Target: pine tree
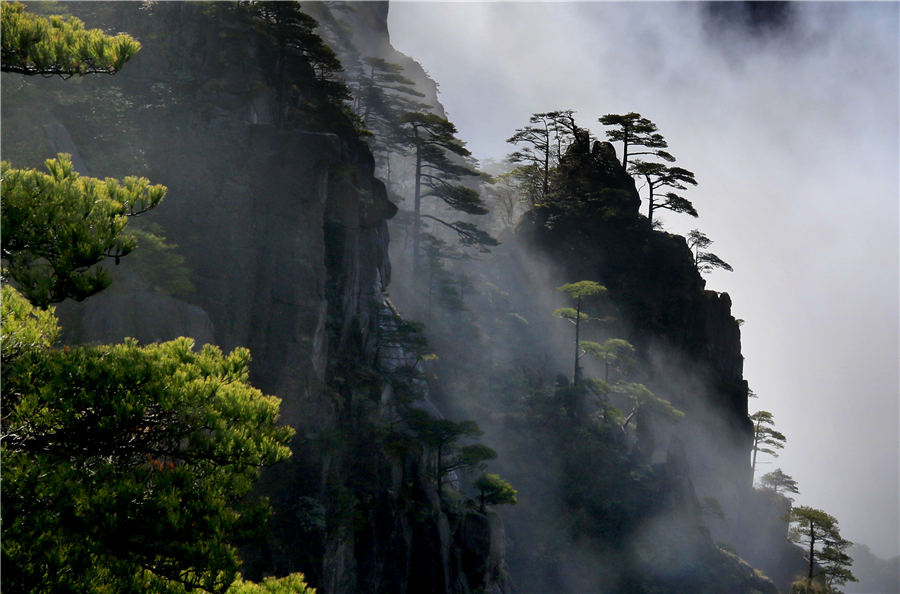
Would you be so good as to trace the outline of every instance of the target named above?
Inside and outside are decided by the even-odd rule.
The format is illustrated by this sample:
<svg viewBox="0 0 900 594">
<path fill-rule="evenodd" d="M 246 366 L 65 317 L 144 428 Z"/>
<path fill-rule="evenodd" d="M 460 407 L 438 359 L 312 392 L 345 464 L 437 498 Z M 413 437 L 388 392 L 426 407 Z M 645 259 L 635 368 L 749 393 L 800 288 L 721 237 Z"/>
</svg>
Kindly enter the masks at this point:
<svg viewBox="0 0 900 594">
<path fill-rule="evenodd" d="M 604 125 L 616 127 L 612 130 L 607 130 L 606 135 L 609 140 L 614 142 L 621 141 L 623 145 L 622 167 L 627 169 L 629 156 L 644 155 L 650 155 L 657 156 L 667 161 L 675 161 L 674 157 L 662 149 L 667 148 L 668 144 L 662 135 L 658 133 L 656 124 L 634 112 L 626 114 L 606 114 L 597 120 Z M 643 147 L 653 149 L 648 151 L 629 152 L 629 147 Z"/>
<path fill-rule="evenodd" d="M 764 489 L 770 490 L 776 493 L 791 493 L 798 494 L 799 490 L 797 482 L 790 476 L 785 474 L 780 468 L 764 475 L 760 479 L 760 486 Z"/>
<path fill-rule="evenodd" d="M 792 508 L 787 518 L 791 525 L 790 536 L 791 540 L 803 546 L 806 554 L 807 564 L 807 576 L 805 582 L 806 589 L 811 591 L 816 565 L 820 566 L 820 573 L 830 590 L 833 583 L 838 585 L 851 581 L 857 581 L 850 570 L 853 561 L 844 551 L 853 544 L 842 538 L 838 528 L 838 521 L 832 516 L 821 510 L 805 506 Z"/>
<path fill-rule="evenodd" d="M 583 354 L 580 338 L 581 324 L 591 317 L 583 311 L 586 300 L 597 296 L 606 294 L 607 288 L 594 281 L 584 280 L 578 282 L 565 284 L 556 288 L 575 301 L 575 308 L 567 307 L 554 310 L 553 315 L 567 320 L 575 326 L 575 338 L 574 342 L 575 348 L 574 368 L 572 385 L 577 391 L 580 380 L 581 370 L 579 362 Z"/>
<path fill-rule="evenodd" d="M 729 271 L 734 271 L 731 266 L 716 255 L 710 252 L 702 251 L 711 245 L 712 241 L 703 233 L 696 229 L 690 231 L 687 240 L 688 246 L 694 253 L 694 262 L 697 269 L 701 274 L 710 272 L 716 268 L 720 268 Z"/>
<path fill-rule="evenodd" d="M 522 163 L 524 167 L 532 171 L 539 180 L 540 193 L 538 197 L 532 200 L 532 205 L 545 202 L 549 194 L 550 180 L 550 172 L 559 162 L 566 149 L 575 139 L 576 132 L 581 129 L 574 122 L 574 110 L 558 110 L 549 112 L 536 113 L 529 117 L 529 125 L 516 129 L 514 134 L 506 142 L 523 146 L 509 155 L 509 161 L 516 163 Z"/>
<path fill-rule="evenodd" d="M 670 191 L 661 195 L 661 191 L 666 188 L 680 190 L 686 189 L 685 184 L 697 185 L 694 174 L 688 170 L 678 167 L 670 167 L 660 163 L 636 161 L 629 167 L 629 172 L 643 179 L 648 190 L 648 220 L 653 224 L 653 214 L 655 210 L 664 209 L 679 213 L 685 213 L 695 217 L 699 215 L 690 201 Z"/>
<path fill-rule="evenodd" d="M 415 82 L 402 75 L 404 68 L 398 64 L 392 63 L 378 57 L 368 57 L 363 60 L 364 66 L 358 76 L 357 112 L 368 128 L 384 131 L 396 126 L 396 118 L 404 113 L 420 110 L 428 106 L 418 101 L 425 94 L 415 89 Z"/>
<path fill-rule="evenodd" d="M 80 301 L 108 286 L 110 280 L 103 268 L 96 265 L 109 257 L 117 263 L 135 248 L 135 237 L 124 232 L 129 218 L 145 213 L 159 204 L 167 192 L 164 186 L 151 184 L 146 178 L 126 177 L 123 182 L 108 178 L 104 180 L 81 176 L 75 172 L 69 155 L 61 154 L 55 159 L 48 159 L 45 163 L 48 173 L 43 173 L 33 169 L 15 169 L 6 161 L 2 162 L 2 233 L 3 278 L 10 281 L 35 305 L 42 307 L 70 298 Z"/>
<path fill-rule="evenodd" d="M 275 426 L 280 401 L 251 387 L 248 382 L 249 353 L 243 348 L 226 355 L 209 345 L 197 352 L 188 338 L 142 347 L 133 341 L 111 346 L 52 348 L 56 327 L 51 311 L 36 310 L 14 289 L 4 284 L 2 302 L 3 361 L 2 460 L 4 521 L 2 552 L 4 585 L 12 591 L 131 590 L 130 584 L 149 582 L 157 592 L 171 588 L 170 582 L 219 592 L 235 578 L 239 563 L 236 546 L 254 536 L 269 512 L 266 501 L 247 497 L 261 467 L 287 458 L 291 428 Z"/>
<path fill-rule="evenodd" d="M 486 510 L 486 505 L 495 505 L 510 504 L 515 505 L 517 502 L 517 491 L 509 483 L 496 474 L 487 473 L 482 475 L 475 481 L 474 485 L 479 491 L 479 509 L 484 514 Z"/>
<path fill-rule="evenodd" d="M 768 454 L 774 457 L 778 457 L 777 450 L 783 449 L 786 439 L 784 435 L 774 429 L 774 418 L 771 412 L 765 411 L 758 411 L 749 417 L 754 427 L 753 441 L 751 450 L 752 454 L 752 464 L 751 462 L 752 475 L 755 475 L 755 471 L 758 453 Z"/>
<path fill-rule="evenodd" d="M 4 586 L 11 591 L 183 591 L 195 588 L 223 592 L 238 574 L 237 546 L 258 533 L 269 510 L 266 501 L 248 496 L 261 467 L 287 458 L 292 429 L 275 425 L 280 400 L 260 393 L 248 383 L 249 352 L 240 348 L 227 355 L 208 345 L 197 351 L 189 338 L 142 347 L 132 340 L 115 345 L 54 348 L 60 328 L 50 304 L 67 298 L 84 299 L 105 287 L 110 280 L 95 266 L 108 257 L 117 261 L 135 248 L 135 239 L 126 232 L 128 218 L 156 207 L 166 190 L 138 177 L 100 180 L 78 176 L 66 154 L 46 162 L 49 174 L 2 165 L 2 298 L 0 302 L 0 354 L 4 363 L 0 417 L 0 458 L 3 480 L 3 520 L 2 557 Z M 24 12 L 20 5 L 2 4 L 3 71 L 68 76 L 117 71 L 137 46 L 84 32 L 79 22 L 51 16 L 48 23 L 67 34 L 24 34 L 24 26 L 43 32 L 43 21 Z M 118 42 L 133 49 L 111 59 L 107 54 Z M 100 62 L 81 63 L 85 50 Z"/>
<path fill-rule="evenodd" d="M 337 75 L 344 69 L 335 53 L 315 31 L 318 25 L 316 20 L 302 11 L 298 2 L 265 1 L 242 4 L 239 8 L 248 11 L 257 24 L 257 29 L 268 42 L 261 47 L 273 64 L 271 71 L 276 92 L 276 120 L 282 124 L 301 118 L 306 124 L 319 118 L 318 112 L 324 112 L 332 125 L 342 119 L 353 119 L 347 102 L 352 98 L 349 89 Z M 307 110 L 308 102 L 316 103 L 318 110 Z"/>
<path fill-rule="evenodd" d="M 450 222 L 438 217 L 422 213 L 422 199 L 432 197 L 436 198 L 452 209 L 469 214 L 482 215 L 488 212 L 476 191 L 458 183 L 462 178 L 479 176 L 478 172 L 453 158 L 471 156 L 461 140 L 456 138 L 456 127 L 449 121 L 434 114 L 419 112 L 410 112 L 401 117 L 401 124 L 405 130 L 405 142 L 415 154 L 413 233 L 413 277 L 419 267 L 422 232 L 422 219 L 432 220 L 454 231 L 464 245 L 474 245 L 481 246 L 496 245 L 496 241 L 473 224 L 462 221 Z"/>
<path fill-rule="evenodd" d="M 3 2 L 0 6 L 0 17 L 2 21 L 2 51 L 0 55 L 0 71 L 27 75 L 58 76 L 62 78 L 95 73 L 114 74 L 140 50 L 140 44 L 127 34 L 108 36 L 98 29 L 85 29 L 83 21 L 74 17 L 53 16 L 46 18 L 26 12 L 24 5 L 18 2 Z"/>
<path fill-rule="evenodd" d="M 460 445 L 460 441 L 482 435 L 482 431 L 474 421 L 455 421 L 433 417 L 421 409 L 410 409 L 406 415 L 406 422 L 415 433 L 422 444 L 434 453 L 434 466 L 433 473 L 437 492 L 440 494 L 445 478 L 449 473 L 466 468 L 477 468 L 483 470 L 485 461 L 496 458 L 496 452 L 490 448 L 481 444 Z"/>
</svg>

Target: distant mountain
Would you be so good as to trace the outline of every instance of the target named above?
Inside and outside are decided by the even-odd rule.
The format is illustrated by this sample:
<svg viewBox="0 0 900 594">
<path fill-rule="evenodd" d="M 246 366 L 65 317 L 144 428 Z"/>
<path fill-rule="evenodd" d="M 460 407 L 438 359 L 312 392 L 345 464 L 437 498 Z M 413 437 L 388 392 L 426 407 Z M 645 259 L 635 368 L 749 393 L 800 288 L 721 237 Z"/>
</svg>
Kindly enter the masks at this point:
<svg viewBox="0 0 900 594">
<path fill-rule="evenodd" d="M 856 544 L 848 551 L 854 562 L 852 568 L 854 574 L 860 581 L 856 583 L 849 583 L 843 587 L 848 594 L 856 593 L 861 594 L 893 594 L 900 593 L 900 556 L 896 556 L 890 559 L 883 559 L 874 554 L 867 545 Z"/>
</svg>

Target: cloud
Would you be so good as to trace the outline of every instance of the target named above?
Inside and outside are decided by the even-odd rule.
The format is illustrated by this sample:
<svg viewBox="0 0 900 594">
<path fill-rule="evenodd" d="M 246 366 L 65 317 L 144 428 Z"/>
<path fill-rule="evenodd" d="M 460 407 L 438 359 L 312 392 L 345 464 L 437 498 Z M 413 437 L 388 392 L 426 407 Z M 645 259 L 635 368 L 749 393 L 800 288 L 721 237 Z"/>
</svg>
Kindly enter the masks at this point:
<svg viewBox="0 0 900 594">
<path fill-rule="evenodd" d="M 846 537 L 868 544 L 882 557 L 899 554 L 898 367 L 898 268 L 898 162 L 898 104 L 898 3 L 797 3 L 777 26 L 733 27 L 733 20 L 710 19 L 703 3 L 468 3 L 462 4 L 394 3 L 389 11 L 393 45 L 420 61 L 441 85 L 441 98 L 472 152 L 479 158 L 501 157 L 512 148 L 504 142 L 533 112 L 559 108 L 577 109 L 580 123 L 601 134 L 596 118 L 604 113 L 639 112 L 658 123 L 680 164 L 695 172 L 700 185 L 689 194 L 700 212 L 699 221 L 675 214 L 665 219 L 666 228 L 682 233 L 699 226 L 715 243 L 712 250 L 735 267 L 735 273 L 714 272 L 708 286 L 731 293 L 736 316 L 748 320 L 743 329 L 745 376 L 761 397 L 750 406 L 774 411 L 777 427 L 788 436 L 788 446 L 777 464 L 800 482 L 800 503 L 821 507 L 839 518 Z"/>
</svg>

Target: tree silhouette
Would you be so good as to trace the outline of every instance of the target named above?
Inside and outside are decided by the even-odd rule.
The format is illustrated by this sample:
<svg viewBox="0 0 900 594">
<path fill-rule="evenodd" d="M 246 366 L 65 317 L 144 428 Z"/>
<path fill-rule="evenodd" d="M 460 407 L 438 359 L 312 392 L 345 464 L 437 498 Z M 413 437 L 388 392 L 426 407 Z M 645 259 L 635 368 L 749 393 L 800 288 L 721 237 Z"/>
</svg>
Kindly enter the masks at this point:
<svg viewBox="0 0 900 594">
<path fill-rule="evenodd" d="M 470 153 L 456 136 L 456 127 L 449 121 L 434 114 L 419 112 L 410 112 L 401 117 L 400 122 L 406 133 L 404 141 L 415 153 L 413 233 L 413 262 L 412 271 L 415 278 L 419 260 L 423 218 L 428 218 L 453 230 L 464 245 L 496 245 L 496 241 L 472 224 L 461 221 L 450 222 L 435 216 L 422 214 L 421 202 L 423 198 L 434 197 L 439 199 L 452 209 L 474 215 L 482 215 L 488 212 L 476 191 L 458 183 L 461 178 L 480 176 L 477 171 L 451 157 L 469 157 Z"/>
<path fill-rule="evenodd" d="M 316 20 L 302 11 L 299 4 L 295 2 L 266 1 L 245 4 L 246 8 L 258 22 L 258 30 L 270 42 L 265 49 L 271 62 L 278 108 L 275 115 L 280 123 L 290 120 L 295 113 L 299 113 L 305 99 L 316 98 L 320 106 L 349 115 L 349 107 L 344 103 L 351 98 L 349 88 L 336 74 L 344 70 L 335 53 L 314 30 L 319 26 Z"/>
<path fill-rule="evenodd" d="M 374 134 L 367 139 L 374 155 L 384 163 L 386 175 L 385 183 L 390 190 L 391 183 L 391 154 L 404 151 L 405 139 L 400 121 L 404 113 L 425 111 L 431 107 L 417 99 L 425 96 L 415 88 L 415 82 L 403 76 L 403 66 L 375 57 L 366 57 L 356 72 L 356 111 L 366 129 Z"/>
<path fill-rule="evenodd" d="M 474 421 L 455 421 L 433 417 L 421 409 L 411 409 L 406 416 L 407 423 L 426 447 L 433 451 L 435 456 L 434 471 L 435 485 L 438 493 L 440 494 L 444 478 L 448 473 L 465 468 L 476 468 L 484 470 L 484 461 L 496 458 L 496 452 L 490 448 L 481 444 L 459 445 L 461 440 L 482 436 L 482 431 Z"/>
<path fill-rule="evenodd" d="M 533 170 L 539 179 L 540 199 L 532 202 L 545 202 L 549 193 L 550 171 L 559 161 L 566 148 L 576 137 L 576 133 L 579 129 L 575 123 L 573 110 L 558 110 L 549 112 L 536 113 L 529 117 L 530 125 L 518 129 L 506 142 L 523 146 L 509 155 L 509 160 L 515 163 L 523 163 L 525 167 Z"/>
<path fill-rule="evenodd" d="M 764 475 L 760 479 L 760 486 L 764 489 L 770 490 L 776 493 L 790 493 L 799 494 L 799 490 L 797 482 L 790 476 L 785 474 L 780 468 Z"/>
<path fill-rule="evenodd" d="M 679 213 L 685 213 L 695 217 L 699 215 L 690 201 L 670 191 L 663 194 L 663 189 L 686 190 L 685 184 L 697 185 L 694 174 L 688 170 L 678 167 L 670 167 L 660 163 L 636 161 L 629 168 L 630 173 L 643 178 L 648 189 L 648 219 L 653 225 L 653 212 L 658 209 L 664 209 Z"/>
<path fill-rule="evenodd" d="M 403 66 L 375 57 L 368 57 L 363 60 L 366 70 L 362 71 L 359 82 L 359 92 L 357 100 L 358 113 L 368 127 L 376 117 L 383 122 L 392 115 L 397 115 L 426 107 L 412 98 L 423 98 L 424 94 L 415 89 L 415 82 L 402 75 Z"/>
<path fill-rule="evenodd" d="M 838 521 L 832 516 L 821 510 L 805 506 L 800 506 L 792 509 L 788 515 L 788 520 L 791 526 L 789 539 L 804 546 L 808 567 L 805 586 L 807 591 L 811 591 L 816 564 L 820 566 L 820 573 L 830 589 L 832 584 L 842 584 L 848 581 L 858 581 L 849 569 L 853 561 L 844 551 L 853 544 L 841 537 L 838 528 Z"/>
<path fill-rule="evenodd" d="M 754 476 L 758 453 L 768 454 L 774 457 L 778 457 L 777 450 L 783 449 L 786 438 L 783 434 L 774 429 L 774 421 L 772 413 L 767 411 L 758 411 L 749 417 L 754 426 L 754 433 L 752 447 L 752 473 Z"/>
<path fill-rule="evenodd" d="M 702 274 L 710 272 L 716 268 L 720 268 L 729 271 L 734 271 L 731 266 L 716 255 L 710 252 L 702 251 L 711 245 L 712 241 L 703 233 L 696 229 L 690 231 L 687 240 L 688 246 L 694 253 L 694 261 L 698 271 Z"/>
<path fill-rule="evenodd" d="M 629 156 L 642 155 L 654 155 L 671 162 L 675 160 L 673 156 L 661 149 L 667 148 L 667 143 L 663 136 L 659 134 L 656 124 L 634 112 L 626 114 L 607 114 L 599 118 L 599 122 L 606 126 L 613 126 L 614 129 L 606 131 L 606 135 L 609 140 L 614 142 L 621 141 L 623 145 L 622 167 L 627 168 Z M 648 151 L 629 152 L 629 147 L 643 147 L 653 149 Z"/>
</svg>

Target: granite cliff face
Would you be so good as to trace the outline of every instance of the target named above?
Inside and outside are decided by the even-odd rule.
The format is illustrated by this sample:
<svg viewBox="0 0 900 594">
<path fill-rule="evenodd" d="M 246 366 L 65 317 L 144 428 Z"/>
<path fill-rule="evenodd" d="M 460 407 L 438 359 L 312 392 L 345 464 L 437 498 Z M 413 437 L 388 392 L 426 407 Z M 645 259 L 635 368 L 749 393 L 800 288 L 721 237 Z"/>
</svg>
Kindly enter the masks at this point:
<svg viewBox="0 0 900 594">
<path fill-rule="evenodd" d="M 579 207 L 540 209 L 521 223 L 519 240 L 536 247 L 540 253 L 552 260 L 567 279 L 596 279 L 606 287 L 614 309 L 611 334 L 628 337 L 642 358 L 643 381 L 653 392 L 685 412 L 685 418 L 673 428 L 657 424 L 645 433 L 645 453 L 659 463 L 672 457 L 683 458 L 687 475 L 700 497 L 713 497 L 736 518 L 746 496 L 752 489 L 749 460 L 753 429 L 747 418 L 748 387 L 744 378 L 739 325 L 732 315 L 729 295 L 708 290 L 694 263 L 693 256 L 683 237 L 651 229 L 646 219 L 637 215 L 640 201 L 632 178 L 625 173 L 609 143 L 594 142 L 592 148 L 575 143 L 565 158 L 578 166 L 566 189 L 573 196 L 590 196 L 578 187 L 586 183 L 588 188 L 605 188 L 606 195 L 590 206 L 590 215 Z M 714 526 L 716 541 L 737 542 L 741 533 L 737 525 Z"/>
<path fill-rule="evenodd" d="M 169 187 L 168 199 L 149 217 L 185 260 L 173 267 L 189 277 L 194 288 L 167 290 L 130 256 L 123 260 L 112 288 L 82 304 L 65 304 L 61 316 L 72 340 L 115 341 L 131 335 L 148 342 L 186 335 L 224 347 L 248 346 L 253 356 L 251 379 L 261 390 L 282 397 L 282 420 L 298 429 L 292 460 L 265 473 L 260 486 L 275 506 L 268 539 L 244 551 L 248 577 L 301 571 L 323 592 L 529 592 L 534 587 L 574 591 L 657 586 L 660 591 L 774 591 L 749 566 L 720 552 L 715 542 L 740 542 L 747 529 L 750 486 L 747 386 L 743 379 L 739 329 L 728 295 L 707 291 L 683 238 L 654 230 L 638 216 L 640 198 L 609 144 L 576 145 L 569 156 L 578 192 L 604 191 L 592 217 L 576 211 L 533 211 L 502 244 L 466 271 L 481 284 L 461 297 L 485 330 L 480 338 L 459 311 L 436 313 L 429 335 L 440 358 L 427 369 L 430 381 L 404 379 L 404 369 L 425 367 L 406 346 L 391 339 L 401 320 L 384 293 L 392 278 L 389 225 L 397 210 L 377 176 L 375 160 L 349 120 L 305 106 L 306 116 L 283 121 L 259 29 L 229 4 L 157 3 L 146 7 L 125 3 L 83 3 L 70 10 L 92 24 L 129 32 L 144 44 L 139 56 L 114 78 L 7 84 L 3 90 L 4 158 L 32 167 L 58 150 L 72 152 L 81 172 L 93 176 L 140 174 Z M 505 374 L 518 357 L 539 363 L 515 369 L 522 377 L 547 375 L 569 343 L 555 340 L 543 295 L 562 282 L 594 279 L 607 286 L 616 321 L 610 331 L 633 342 L 641 358 L 642 381 L 687 414 L 675 428 L 642 418 L 636 447 L 615 436 L 609 449 L 581 452 L 587 460 L 614 453 L 621 462 L 609 484 L 637 484 L 634 506 L 623 511 L 582 488 L 580 509 L 556 491 L 561 472 L 603 485 L 590 464 L 576 469 L 549 454 L 553 444 L 523 436 L 522 410 L 533 404 Z M 399 394 L 411 387 L 428 392 L 419 406 L 436 416 L 477 419 L 500 454 L 499 470 L 521 490 L 516 509 L 482 513 L 463 503 L 442 501 L 428 472 L 433 453 L 395 438 L 392 414 Z M 416 62 L 390 47 L 386 2 L 304 5 L 321 23 L 320 30 L 347 66 L 372 55 L 404 66 L 436 113 L 443 113 L 434 84 Z M 584 509 L 608 518 L 610 535 L 623 525 L 659 528 L 591 540 L 555 526 L 579 525 Z M 736 522 L 704 522 L 700 501 L 713 496 Z M 764 543 L 779 530 L 776 522 L 754 548 L 764 560 Z M 628 483 L 631 474 L 652 474 L 652 480 Z M 532 583 L 529 570 L 553 570 Z M 622 550 L 592 548 L 599 542 Z"/>
<path fill-rule="evenodd" d="M 496 517 L 467 510 L 444 511 L 424 467 L 428 456 L 416 448 L 387 453 L 375 428 L 391 406 L 387 384 L 378 375 L 382 327 L 394 316 L 382 295 L 390 280 L 387 221 L 397 211 L 374 173 L 374 158 L 349 121 L 303 106 L 312 116 L 285 122 L 279 113 L 259 26 L 229 4 L 97 4 L 69 6 L 70 11 L 95 26 L 128 31 L 144 44 L 139 56 L 117 77 L 36 86 L 23 81 L 4 85 L 4 118 L 16 121 L 4 134 L 4 156 L 19 165 L 39 166 L 41 159 L 63 150 L 74 154 L 83 174 L 94 176 L 140 174 L 169 187 L 168 199 L 149 217 L 170 244 L 176 244 L 194 289 L 170 294 L 147 282 L 142 270 L 126 257 L 115 271 L 115 287 L 82 304 L 65 304 L 60 308 L 70 341 L 116 341 L 131 335 L 148 342 L 185 335 L 229 349 L 246 345 L 252 352 L 251 380 L 258 388 L 282 398 L 282 420 L 298 429 L 292 461 L 265 472 L 260 486 L 273 500 L 272 534 L 265 543 L 245 550 L 246 570 L 252 576 L 301 570 L 323 592 L 459 592 L 494 589 L 502 579 L 502 529 Z"/>
</svg>

